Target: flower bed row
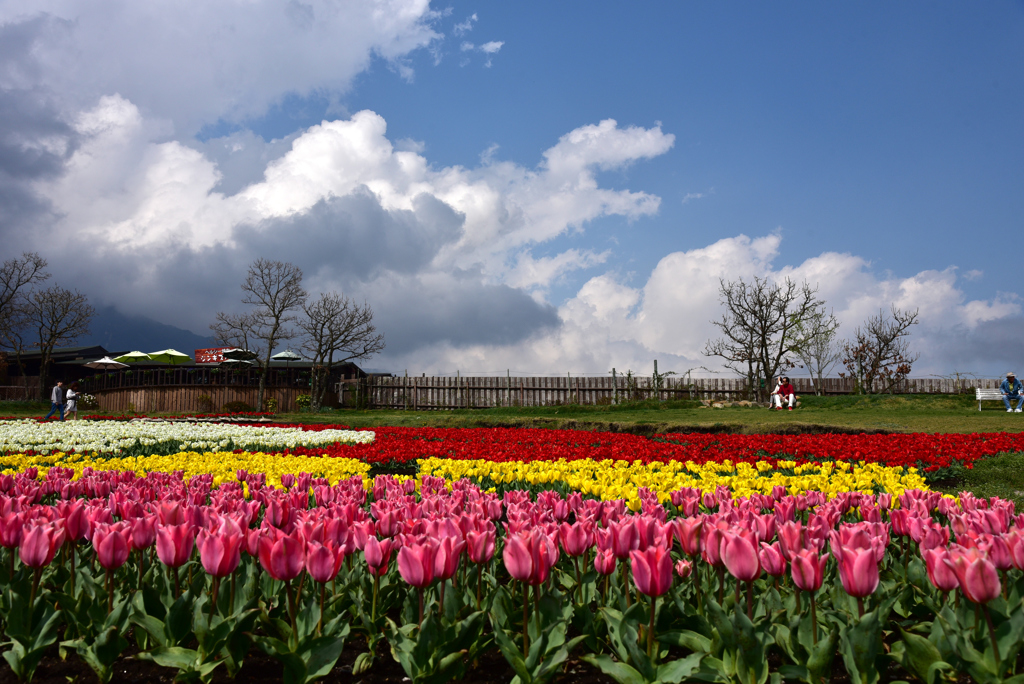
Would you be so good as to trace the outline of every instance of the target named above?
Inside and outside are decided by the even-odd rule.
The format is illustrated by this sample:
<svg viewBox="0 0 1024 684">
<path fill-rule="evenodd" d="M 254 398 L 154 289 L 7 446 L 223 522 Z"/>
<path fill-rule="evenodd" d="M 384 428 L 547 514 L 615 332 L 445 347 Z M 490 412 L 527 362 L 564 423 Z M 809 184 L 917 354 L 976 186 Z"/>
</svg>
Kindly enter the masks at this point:
<svg viewBox="0 0 1024 684">
<path fill-rule="evenodd" d="M 1018 651 L 1024 638 L 1024 516 L 1015 517 L 1010 502 L 913 490 L 875 495 L 852 492 L 790 494 L 782 487 L 741 498 L 724 486 L 711 493 L 685 487 L 668 493 L 667 504 L 646 489 L 634 514 L 624 500 L 606 501 L 553 491 L 489 493 L 464 479 L 451 484 L 429 475 L 418 484 L 383 475 L 367 483 L 357 476 L 335 483 L 305 474 L 282 478 L 283 488 L 270 487 L 265 473 L 246 472 L 214 489 L 214 476 L 88 470 L 72 481 L 72 471 L 54 466 L 41 478 L 32 470 L 0 481 L 0 620 L 9 667 L 26 680 L 59 640 L 106 681 L 131 642 L 138 657 L 168 669 L 181 679 L 208 681 L 219 669 L 235 675 L 255 649 L 280 660 L 288 681 L 310 682 L 332 671 L 345 648 L 355 651 L 355 675 L 372 669 L 386 646 L 413 682 L 442 682 L 459 678 L 488 650 L 498 648 L 522 683 L 549 681 L 572 654 L 621 682 L 733 681 L 764 682 L 772 675 L 814 683 L 845 672 L 854 682 L 874 682 L 890 668 L 933 684 L 949 673 L 965 673 L 978 682 L 1015 681 Z"/>
<path fill-rule="evenodd" d="M 776 468 L 780 461 L 799 464 L 837 461 L 874 463 L 888 467 L 917 468 L 930 479 L 945 476 L 950 468 L 961 466 L 969 468 L 976 461 L 999 453 L 1024 451 L 1024 433 L 949 434 L 811 435 L 742 435 L 668 434 L 652 438 L 620 433 L 502 428 L 476 429 L 403 428 L 376 427 L 374 444 L 359 448 L 358 457 L 373 465 L 402 465 L 429 458 L 526 463 L 537 461 L 611 460 L 646 463 L 691 462 L 698 465 L 722 462 L 760 464 Z M 332 454 L 345 455 L 348 449 L 341 446 L 328 450 Z M 311 431 L 328 427 L 308 425 L 304 429 Z"/>
<path fill-rule="evenodd" d="M 192 450 L 239 450 L 276 452 L 302 447 L 308 450 L 332 446 L 337 448 L 343 445 L 371 443 L 374 439 L 373 431 L 356 431 L 335 427 L 306 430 L 299 426 L 268 426 L 204 423 L 139 422 L 134 423 L 89 421 L 43 422 L 32 420 L 4 421 L 0 430 L 0 454 L 28 452 L 47 454 L 54 452 L 96 452 L 120 455 L 144 455 Z"/>
</svg>

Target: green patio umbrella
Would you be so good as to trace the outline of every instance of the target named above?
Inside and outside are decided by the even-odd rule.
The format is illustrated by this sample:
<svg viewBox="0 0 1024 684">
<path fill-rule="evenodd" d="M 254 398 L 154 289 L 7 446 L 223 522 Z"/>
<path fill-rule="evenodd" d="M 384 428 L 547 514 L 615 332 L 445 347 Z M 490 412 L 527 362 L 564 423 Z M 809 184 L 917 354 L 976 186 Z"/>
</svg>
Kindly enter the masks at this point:
<svg viewBox="0 0 1024 684">
<path fill-rule="evenodd" d="M 152 361 L 149 355 L 139 351 L 133 351 L 117 357 L 114 360 L 121 363 L 134 364 L 142 363 Z"/>
<path fill-rule="evenodd" d="M 166 349 L 148 354 L 148 357 L 154 361 L 164 363 L 171 365 L 178 365 L 191 362 L 191 357 L 174 349 Z"/>
</svg>

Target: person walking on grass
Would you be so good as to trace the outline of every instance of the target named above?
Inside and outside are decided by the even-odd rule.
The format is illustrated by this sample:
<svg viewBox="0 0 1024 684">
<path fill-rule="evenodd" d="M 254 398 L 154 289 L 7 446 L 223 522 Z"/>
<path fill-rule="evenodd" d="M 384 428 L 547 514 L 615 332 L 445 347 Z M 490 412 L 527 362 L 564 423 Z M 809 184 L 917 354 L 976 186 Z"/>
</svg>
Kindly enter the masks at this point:
<svg viewBox="0 0 1024 684">
<path fill-rule="evenodd" d="M 77 405 L 80 394 L 79 391 L 79 385 L 77 381 L 71 383 L 66 396 L 67 402 L 64 414 L 66 420 L 73 420 L 77 419 L 78 409 Z"/>
<path fill-rule="evenodd" d="M 60 420 L 64 421 L 64 409 L 65 397 L 64 393 L 63 382 L 58 380 L 51 393 L 51 411 L 43 418 L 48 421 L 54 414 L 59 412 Z"/>
<path fill-rule="evenodd" d="M 1006 378 L 1001 384 L 1000 388 L 1002 396 L 1007 412 L 1013 412 L 1012 402 L 1015 398 L 1018 402 L 1015 412 L 1021 412 L 1024 404 L 1024 394 L 1022 394 L 1022 382 L 1015 377 L 1015 373 L 1011 371 L 1007 373 Z"/>
</svg>

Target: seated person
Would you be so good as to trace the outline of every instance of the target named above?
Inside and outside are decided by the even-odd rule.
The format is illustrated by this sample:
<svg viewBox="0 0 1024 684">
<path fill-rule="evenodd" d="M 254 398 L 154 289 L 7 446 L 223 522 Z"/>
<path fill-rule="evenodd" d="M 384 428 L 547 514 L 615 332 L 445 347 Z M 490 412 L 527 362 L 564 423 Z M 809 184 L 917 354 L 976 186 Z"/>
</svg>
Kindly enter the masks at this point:
<svg viewBox="0 0 1024 684">
<path fill-rule="evenodd" d="M 777 410 L 782 410 L 784 402 L 788 402 L 788 410 L 793 411 L 795 400 L 795 391 L 788 377 L 784 376 L 779 379 L 778 384 L 771 396 L 772 406 Z"/>
<path fill-rule="evenodd" d="M 1007 412 L 1014 411 L 1012 407 L 1012 400 L 1016 399 L 1018 403 L 1015 412 L 1020 412 L 1024 403 L 1024 394 L 1022 394 L 1022 382 L 1016 378 L 1014 372 L 1008 372 L 1005 379 L 1001 384 L 1000 388 L 1002 396 Z"/>
<path fill-rule="evenodd" d="M 781 376 L 776 379 L 776 384 L 769 397 L 770 401 L 769 408 L 772 409 L 777 407 L 781 408 L 781 398 L 779 395 L 779 389 L 782 384 L 782 378 Z"/>
</svg>

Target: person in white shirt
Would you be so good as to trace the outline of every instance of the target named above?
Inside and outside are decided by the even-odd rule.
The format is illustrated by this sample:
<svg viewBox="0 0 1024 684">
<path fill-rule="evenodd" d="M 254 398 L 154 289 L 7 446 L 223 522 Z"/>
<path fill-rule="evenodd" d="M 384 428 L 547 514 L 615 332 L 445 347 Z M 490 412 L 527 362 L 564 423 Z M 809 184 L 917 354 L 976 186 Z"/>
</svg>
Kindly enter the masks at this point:
<svg viewBox="0 0 1024 684">
<path fill-rule="evenodd" d="M 65 419 L 70 420 L 77 419 L 77 415 L 78 411 L 77 402 L 79 395 L 79 386 L 78 382 L 72 382 L 66 394 L 67 403 L 64 413 Z"/>
</svg>

